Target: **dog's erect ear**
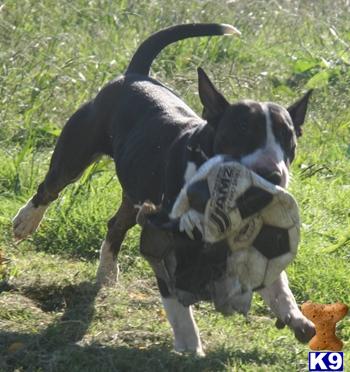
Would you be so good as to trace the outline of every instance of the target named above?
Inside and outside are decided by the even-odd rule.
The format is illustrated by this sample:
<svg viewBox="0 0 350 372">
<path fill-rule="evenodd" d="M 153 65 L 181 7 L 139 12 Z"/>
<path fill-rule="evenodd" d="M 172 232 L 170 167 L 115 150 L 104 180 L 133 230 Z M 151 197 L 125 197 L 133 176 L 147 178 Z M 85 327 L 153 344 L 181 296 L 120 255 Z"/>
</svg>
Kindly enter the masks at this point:
<svg viewBox="0 0 350 372">
<path fill-rule="evenodd" d="M 217 90 L 208 77 L 202 68 L 198 67 L 198 87 L 200 99 L 204 107 L 202 117 L 212 123 L 213 123 L 221 116 L 229 104 L 222 94 Z"/>
<path fill-rule="evenodd" d="M 297 137 L 300 137 L 302 134 L 302 126 L 304 122 L 306 114 L 309 99 L 313 91 L 311 88 L 304 96 L 289 107 L 288 110 L 293 122 Z"/>
</svg>

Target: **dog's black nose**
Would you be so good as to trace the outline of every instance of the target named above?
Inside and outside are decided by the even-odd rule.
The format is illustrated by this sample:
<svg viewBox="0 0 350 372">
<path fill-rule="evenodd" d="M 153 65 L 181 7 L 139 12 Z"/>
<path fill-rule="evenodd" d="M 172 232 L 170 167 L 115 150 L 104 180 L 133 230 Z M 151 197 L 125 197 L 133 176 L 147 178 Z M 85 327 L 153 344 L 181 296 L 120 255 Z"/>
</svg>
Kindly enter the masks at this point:
<svg viewBox="0 0 350 372">
<path fill-rule="evenodd" d="M 276 185 L 280 185 L 282 180 L 282 174 L 278 171 L 273 171 L 273 172 L 266 170 L 262 170 L 257 172 L 259 175 L 268 181 Z"/>
</svg>

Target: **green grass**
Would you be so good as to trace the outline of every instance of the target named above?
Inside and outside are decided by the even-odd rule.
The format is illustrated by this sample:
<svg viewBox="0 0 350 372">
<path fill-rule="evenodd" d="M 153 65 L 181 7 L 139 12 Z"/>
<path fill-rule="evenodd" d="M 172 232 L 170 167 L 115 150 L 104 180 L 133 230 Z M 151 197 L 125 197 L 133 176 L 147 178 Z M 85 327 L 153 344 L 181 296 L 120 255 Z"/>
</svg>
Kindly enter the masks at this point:
<svg viewBox="0 0 350 372">
<path fill-rule="evenodd" d="M 179 0 L 176 4 L 163 0 L 148 1 L 122 0 L 4 1 L 0 2 L 0 252 L 6 260 L 0 268 L 0 371 L 7 371 L 265 371 L 307 371 L 307 347 L 298 343 L 289 330 L 275 330 L 273 316 L 256 295 L 248 320 L 240 316 L 224 317 L 214 312 L 211 305 L 202 303 L 196 306 L 196 314 L 207 354 L 203 359 L 173 353 L 171 332 L 162 310 L 151 269 L 138 253 L 139 229 L 133 229 L 124 243 L 120 259 L 122 275 L 117 287 L 98 291 L 94 286 L 99 246 L 106 231 L 106 221 L 116 211 L 121 195 L 112 162 L 105 160 L 90 168 L 79 182 L 67 188 L 50 208 L 39 230 L 27 241 L 14 246 L 11 233 L 11 219 L 19 208 L 35 191 L 47 168 L 54 144 L 65 121 L 83 102 L 94 96 L 103 85 L 123 71 L 140 41 L 159 28 L 183 22 L 229 22 L 241 30 L 243 37 L 205 38 L 188 40 L 171 46 L 162 52 L 153 66 L 152 75 L 174 88 L 197 112 L 201 111 L 197 90 L 196 66 L 202 66 L 230 101 L 245 98 L 275 101 L 288 106 L 308 88 L 315 88 L 304 132 L 292 170 L 291 191 L 298 200 L 303 220 L 302 241 L 297 259 L 288 269 L 291 287 L 299 304 L 308 299 L 324 303 L 338 301 L 350 304 L 350 55 L 350 22 L 346 2 L 341 0 L 281 1 L 221 1 Z M 350 324 L 348 316 L 338 328 L 345 345 L 345 369 L 350 367 Z"/>
</svg>

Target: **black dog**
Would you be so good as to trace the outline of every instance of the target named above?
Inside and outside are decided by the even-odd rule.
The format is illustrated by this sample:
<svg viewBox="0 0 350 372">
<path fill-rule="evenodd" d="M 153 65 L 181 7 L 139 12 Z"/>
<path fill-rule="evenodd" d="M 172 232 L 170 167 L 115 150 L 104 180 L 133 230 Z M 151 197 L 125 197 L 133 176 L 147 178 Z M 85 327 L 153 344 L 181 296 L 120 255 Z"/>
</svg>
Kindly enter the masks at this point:
<svg viewBox="0 0 350 372">
<path fill-rule="evenodd" d="M 169 44 L 188 37 L 233 34 L 239 32 L 230 25 L 206 24 L 189 24 L 176 26 L 154 34 L 141 45 L 133 57 L 125 74 L 105 86 L 94 99 L 84 105 L 69 119 L 59 138 L 51 160 L 49 171 L 33 197 L 18 213 L 13 222 L 15 238 L 20 240 L 36 230 L 49 204 L 57 198 L 59 193 L 64 187 L 78 178 L 87 166 L 104 153 L 114 158 L 118 177 L 123 189 L 122 202 L 115 216 L 109 221 L 107 237 L 101 248 L 101 259 L 97 277 L 99 282 L 104 283 L 117 277 L 116 259 L 126 232 L 134 225 L 137 212 L 135 206 L 146 200 L 162 205 L 169 212 L 185 180 L 191 177 L 199 165 L 215 154 L 229 154 L 270 181 L 285 187 L 288 183 L 288 167 L 294 157 L 297 137 L 301 135 L 301 127 L 304 121 L 310 92 L 287 109 L 273 103 L 262 103 L 251 101 L 242 101 L 231 105 L 216 89 L 202 69 L 198 69 L 200 98 L 204 108 L 203 114 L 204 120 L 199 117 L 171 90 L 148 76 L 152 61 L 163 48 Z M 260 291 L 263 298 L 283 324 L 289 324 L 301 341 L 306 341 L 314 335 L 314 327 L 301 313 L 289 288 L 286 274 L 282 273 L 279 279 L 271 286 Z M 162 299 L 175 335 L 175 350 L 193 350 L 199 354 L 203 353 L 198 330 L 193 318 L 191 308 L 182 306 L 176 299 L 167 297 L 168 292 L 160 282 Z"/>
</svg>

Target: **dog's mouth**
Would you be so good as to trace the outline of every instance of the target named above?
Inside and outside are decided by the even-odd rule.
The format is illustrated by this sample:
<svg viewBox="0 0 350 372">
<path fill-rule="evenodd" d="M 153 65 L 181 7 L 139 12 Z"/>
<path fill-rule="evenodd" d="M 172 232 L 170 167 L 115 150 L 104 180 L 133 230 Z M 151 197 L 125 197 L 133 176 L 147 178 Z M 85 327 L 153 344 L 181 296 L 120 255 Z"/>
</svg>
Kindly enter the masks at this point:
<svg viewBox="0 0 350 372">
<path fill-rule="evenodd" d="M 269 170 L 262 168 L 260 169 L 252 169 L 252 170 L 267 181 L 277 186 L 279 186 L 286 189 L 288 185 L 289 181 L 289 173 L 287 169 L 287 168 L 281 170 L 277 169 L 273 170 Z"/>
<path fill-rule="evenodd" d="M 248 156 L 240 159 L 239 162 L 263 178 L 267 181 L 275 185 L 283 188 L 287 188 L 289 181 L 289 172 L 287 164 L 283 160 L 279 161 L 274 159 L 270 159 L 271 157 L 266 156 L 262 156 L 258 159 L 253 159 L 257 156 L 250 158 Z"/>
<path fill-rule="evenodd" d="M 277 171 L 270 172 L 262 171 L 257 171 L 256 173 L 269 182 L 275 185 L 282 186 L 283 188 L 282 181 L 283 178 L 282 173 L 281 173 Z"/>
<path fill-rule="evenodd" d="M 283 162 L 274 162 L 269 166 L 254 163 L 250 164 L 240 158 L 231 157 L 235 160 L 244 165 L 267 181 L 277 186 L 279 186 L 285 189 L 288 187 L 289 179 L 289 173 L 288 166 Z"/>
</svg>

